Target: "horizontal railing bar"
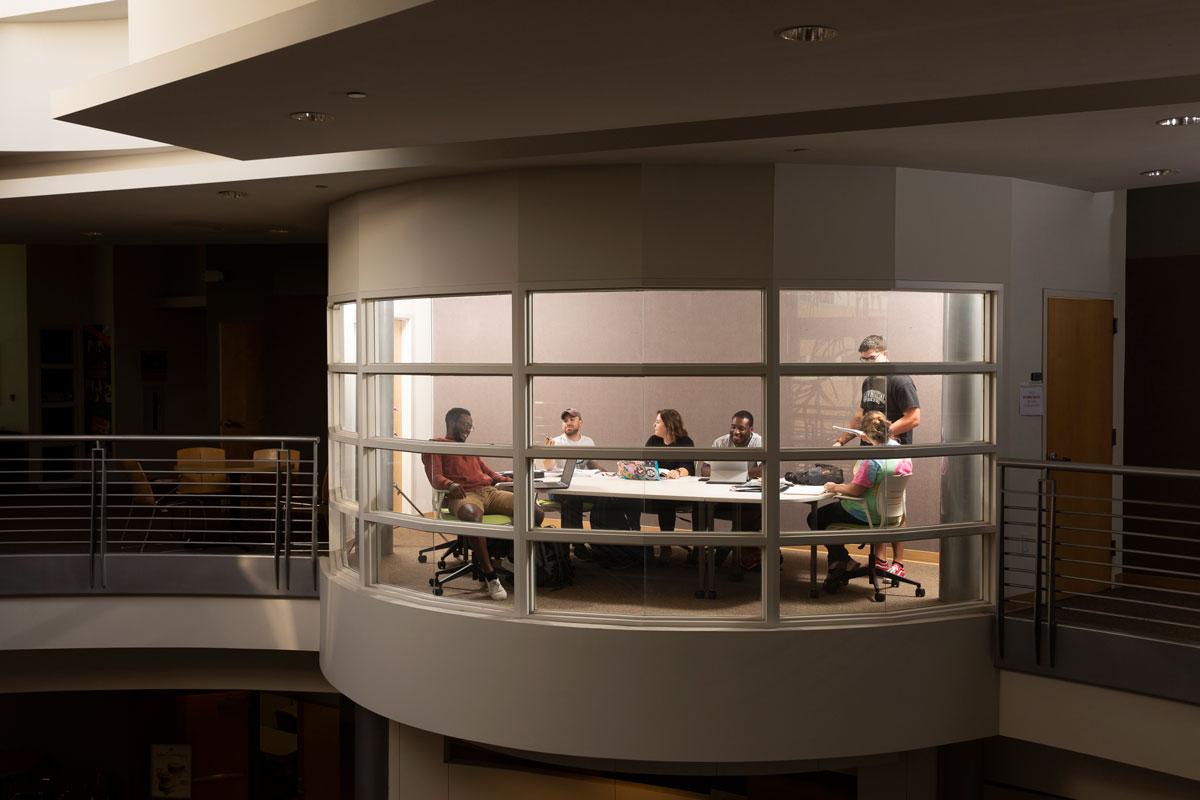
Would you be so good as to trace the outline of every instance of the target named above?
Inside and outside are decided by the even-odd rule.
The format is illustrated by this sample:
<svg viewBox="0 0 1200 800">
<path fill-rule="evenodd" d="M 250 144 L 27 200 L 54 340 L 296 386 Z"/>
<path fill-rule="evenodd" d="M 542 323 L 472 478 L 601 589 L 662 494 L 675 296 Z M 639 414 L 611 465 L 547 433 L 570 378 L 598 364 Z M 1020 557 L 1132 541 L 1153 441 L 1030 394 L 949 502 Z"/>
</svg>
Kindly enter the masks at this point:
<svg viewBox="0 0 1200 800">
<path fill-rule="evenodd" d="M 1125 568 L 1134 569 L 1143 572 L 1149 572 L 1165 576 L 1191 578 L 1196 577 L 1195 573 L 1182 572 L 1138 565 Z M 1114 567 L 1110 562 L 1099 562 L 1067 558 L 1056 556 L 1054 561 L 1069 564 L 1073 564 L 1089 566 Z M 1056 570 L 1056 574 L 1062 577 L 1088 580 L 1087 576 L 1076 576 Z"/>
<path fill-rule="evenodd" d="M 1200 597 L 1200 592 L 1156 586 L 1146 584 L 1134 583 L 1079 576 L 1074 576 L 1072 580 L 1098 584 L 1109 587 L 1136 589 L 1142 591 L 1191 597 Z"/>
<path fill-rule="evenodd" d="M 321 438 L 313 436 L 265 436 L 261 435 L 251 436 L 225 435 L 210 436 L 200 435 L 177 435 L 173 436 L 159 435 L 43 435 L 15 434 L 5 436 L 4 441 L 21 441 L 34 442 L 41 441 L 89 443 L 96 442 L 172 442 L 176 441 L 199 442 L 299 442 L 319 445 Z M 51 457 L 46 460 L 57 460 Z"/>
<path fill-rule="evenodd" d="M 1133 604 L 1188 612 L 1200 615 L 1200 608 L 1156 601 L 1139 599 L 1106 594 L 1098 597 L 1095 593 L 1058 590 L 1057 594 L 1073 597 L 1086 597 L 1096 599 L 1101 599 L 1107 602 L 1129 603 Z"/>
<path fill-rule="evenodd" d="M 1061 530 L 1068 530 L 1077 532 L 1103 534 L 1110 534 L 1114 536 L 1125 536 L 1191 543 L 1195 543 L 1199 540 L 1195 537 L 1181 536 L 1174 536 L 1167 534 L 1161 534 L 1121 529 L 1104 528 L 1098 529 L 1074 526 L 1057 526 Z"/>
<path fill-rule="evenodd" d="M 1115 551 L 1119 549 L 1122 554 L 1146 555 L 1174 559 L 1180 559 L 1192 561 L 1200 561 L 1200 556 L 1194 556 L 1164 552 L 1144 550 L 1122 546 L 1118 548 L 1112 545 L 1101 545 L 1072 542 L 1064 542 L 1061 538 L 1058 542 L 1058 547 L 1072 547 L 1085 549 Z M 1074 530 L 1067 528 L 1059 528 L 1059 530 Z"/>
<path fill-rule="evenodd" d="M 491 376 L 511 378 L 513 370 L 511 362 L 437 363 L 409 362 L 396 363 L 378 362 L 370 362 L 363 365 L 363 376 L 368 377 L 376 375 L 449 376 Z"/>
<path fill-rule="evenodd" d="M 991 374 L 997 372 L 997 365 L 993 362 L 911 362 L 889 361 L 866 364 L 862 362 L 803 362 L 781 363 L 778 368 L 780 376 L 795 376 L 830 377 L 845 376 L 858 377 L 896 375 L 982 374 Z"/>
<path fill-rule="evenodd" d="M 1048 461 L 1008 458 L 1002 458 L 997 461 L 998 467 L 1017 469 L 1045 469 L 1066 472 L 1079 472 L 1116 475 L 1133 475 L 1137 476 L 1200 479 L 1200 470 L 1162 469 L 1158 468 L 1079 463 L 1075 462 Z"/>
<path fill-rule="evenodd" d="M 1075 614 L 1089 614 L 1118 619 L 1125 619 L 1134 621 L 1165 625 L 1200 630 L 1200 624 L 1186 623 L 1154 618 L 1148 618 L 1137 616 L 1077 607 L 1060 608 L 1060 614 L 1066 611 Z M 1140 639 L 1137 634 L 1128 634 Z"/>
</svg>

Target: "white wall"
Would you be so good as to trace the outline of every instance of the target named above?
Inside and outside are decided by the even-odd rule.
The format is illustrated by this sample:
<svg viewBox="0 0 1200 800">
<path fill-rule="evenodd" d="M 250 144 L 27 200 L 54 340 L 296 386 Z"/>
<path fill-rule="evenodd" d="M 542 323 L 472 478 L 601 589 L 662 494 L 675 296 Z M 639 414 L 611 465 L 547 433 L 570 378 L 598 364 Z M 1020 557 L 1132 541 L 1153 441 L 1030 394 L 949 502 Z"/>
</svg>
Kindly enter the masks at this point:
<svg viewBox="0 0 1200 800">
<path fill-rule="evenodd" d="M 49 151 L 138 148 L 158 145 L 146 140 L 55 120 L 50 106 L 55 92 L 127 65 L 127 22 L 119 20 L 40 23 L 0 23 L 0 151 Z"/>
</svg>

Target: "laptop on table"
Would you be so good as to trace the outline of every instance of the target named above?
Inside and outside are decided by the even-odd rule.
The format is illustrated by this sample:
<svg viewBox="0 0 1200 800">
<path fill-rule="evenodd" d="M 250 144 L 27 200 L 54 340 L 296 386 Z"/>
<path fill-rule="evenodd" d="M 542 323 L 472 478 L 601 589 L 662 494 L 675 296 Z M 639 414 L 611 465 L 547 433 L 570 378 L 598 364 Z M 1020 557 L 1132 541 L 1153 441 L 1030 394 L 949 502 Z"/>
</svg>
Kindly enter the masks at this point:
<svg viewBox="0 0 1200 800">
<path fill-rule="evenodd" d="M 552 480 L 548 478 L 542 479 L 535 479 L 532 484 L 533 488 L 539 490 L 564 489 L 568 489 L 577 465 L 577 459 L 571 458 L 566 458 L 564 465 L 563 472 L 558 480 Z"/>
<path fill-rule="evenodd" d="M 748 472 L 747 461 L 718 461 L 710 463 L 710 471 L 709 484 L 744 484 L 748 479 Z"/>
</svg>

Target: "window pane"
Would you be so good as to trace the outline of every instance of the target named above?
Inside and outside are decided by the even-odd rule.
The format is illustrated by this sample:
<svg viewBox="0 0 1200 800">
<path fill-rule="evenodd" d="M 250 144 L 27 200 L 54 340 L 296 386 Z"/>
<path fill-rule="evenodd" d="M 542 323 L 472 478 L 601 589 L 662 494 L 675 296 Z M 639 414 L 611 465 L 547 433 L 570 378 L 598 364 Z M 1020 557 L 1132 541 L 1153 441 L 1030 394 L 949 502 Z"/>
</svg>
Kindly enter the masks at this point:
<svg viewBox="0 0 1200 800">
<path fill-rule="evenodd" d="M 905 577 L 920 584 L 922 596 L 917 597 L 917 587 L 900 581 L 896 587 L 881 575 L 878 579 L 885 601 L 875 603 L 869 579 L 865 574 L 833 587 L 826 584 L 828 553 L 825 546 L 816 546 L 816 582 L 812 580 L 813 547 L 807 546 L 786 546 L 781 548 L 783 563 L 781 568 L 780 607 L 781 617 L 790 618 L 829 614 L 897 612 L 940 605 L 944 602 L 939 595 L 940 578 L 939 553 L 925 549 L 928 543 L 906 543 L 903 562 Z M 859 550 L 852 544 L 847 546 L 850 557 L 864 566 L 868 559 L 868 549 Z M 890 546 L 881 546 L 877 554 L 890 562 L 893 556 Z"/>
<path fill-rule="evenodd" d="M 512 345 L 511 296 L 507 294 L 399 299 L 370 302 L 368 311 L 373 329 L 370 360 L 375 363 L 512 363 Z"/>
<path fill-rule="evenodd" d="M 461 550 L 464 543 L 459 537 L 428 533 L 401 526 L 380 525 L 377 532 L 380 545 L 379 583 L 411 590 L 426 595 L 462 601 L 477 602 L 484 606 L 511 609 L 513 605 L 513 579 L 510 571 L 504 568 L 512 554 L 512 542 L 503 539 L 491 538 L 486 540 L 487 551 L 508 596 L 499 600 L 491 598 L 477 572 L 471 569 L 469 559 L 474 549 Z M 479 548 L 479 540 L 464 540 L 467 548 Z M 446 581 L 443 585 L 433 586 L 430 581 L 436 577 Z M 465 568 L 461 574 L 452 577 L 459 567 Z M 438 570 L 449 569 L 438 576 Z"/>
<path fill-rule="evenodd" d="M 332 316 L 331 328 L 332 346 L 332 358 L 335 363 L 354 363 L 357 359 L 357 303 L 346 303 L 334 306 Z"/>
<path fill-rule="evenodd" d="M 911 391 L 894 390 L 889 386 L 898 376 L 884 379 L 881 397 L 901 405 L 907 397 L 915 400 L 920 411 L 919 424 L 909 435 L 912 444 L 929 444 L 985 441 L 985 421 L 989 400 L 986 389 L 989 379 L 979 374 L 956 374 L 952 375 L 911 375 Z M 868 391 L 875 387 L 866 378 L 846 376 L 824 377 L 785 376 L 780 380 L 781 447 L 829 447 L 841 433 L 832 426 L 848 426 L 862 405 L 864 383 Z M 890 419 L 900 416 L 905 409 L 888 407 L 885 412 Z"/>
<path fill-rule="evenodd" d="M 719 553 L 724 563 L 715 568 L 714 596 L 696 596 L 701 587 L 698 567 L 689 562 L 689 548 L 674 546 L 665 565 L 660 556 L 662 548 L 615 544 L 531 542 L 530 549 L 536 580 L 534 591 L 535 611 L 543 613 L 672 618 L 761 618 L 761 549 L 749 548 Z M 702 547 L 694 547 L 694 556 L 698 561 Z M 744 562 L 746 569 L 736 569 Z"/>
<path fill-rule="evenodd" d="M 357 376 L 353 374 L 339 373 L 331 375 L 334 387 L 334 396 L 335 428 L 348 432 L 357 432 Z"/>
<path fill-rule="evenodd" d="M 634 291 L 541 293 L 533 294 L 531 323 L 533 362 L 543 363 L 745 363 L 762 361 L 762 294 L 757 291 Z"/>
<path fill-rule="evenodd" d="M 911 474 L 905 487 L 906 526 L 925 526 L 955 523 L 978 522 L 984 519 L 983 483 L 985 463 L 983 455 L 957 455 L 945 457 L 929 457 L 903 460 L 911 463 Z M 785 494 L 781 502 L 781 532 L 806 532 L 810 530 L 806 520 L 812 503 L 796 490 Z M 804 476 L 812 476 L 811 480 L 817 483 L 815 464 L 789 461 L 781 464 L 782 474 L 795 482 L 804 480 Z M 834 476 L 834 482 L 849 482 L 853 479 L 855 460 L 833 461 L 828 465 L 841 471 L 840 476 Z M 890 462 L 897 461 L 897 448 L 886 448 Z M 876 448 L 854 447 L 847 449 L 868 451 Z M 821 500 L 819 505 L 824 506 L 827 501 Z"/>
<path fill-rule="evenodd" d="M 368 378 L 372 408 L 373 436 L 391 438 L 432 439 L 446 434 L 445 415 L 450 408 L 461 407 L 470 411 L 474 425 L 468 441 L 479 444 L 511 444 L 513 423 L 512 406 L 512 378 L 503 376 L 378 375 Z"/>
<path fill-rule="evenodd" d="M 858 346 L 869 334 L 884 336 L 891 360 L 900 362 L 981 361 L 987 359 L 986 294 L 976 293 L 784 290 L 780 297 L 780 350 L 782 363 L 840 363 L 858 361 Z"/>
<path fill-rule="evenodd" d="M 332 552 L 341 552 L 346 565 L 355 571 L 359 570 L 359 554 L 357 544 L 358 539 L 356 527 L 357 520 L 353 515 L 348 514 L 337 508 L 331 506 L 329 515 L 330 535 L 330 546 Z"/>
<path fill-rule="evenodd" d="M 357 500 L 356 473 L 356 464 L 357 460 L 356 449 L 354 445 L 341 442 L 331 442 L 330 447 L 332 463 L 330 468 L 333 479 L 331 489 L 333 496 L 337 498 L 353 501 Z"/>
<path fill-rule="evenodd" d="M 438 481 L 439 485 L 451 481 L 457 482 L 487 505 L 491 500 L 491 491 L 482 488 L 472 489 L 462 475 L 464 470 L 477 468 L 477 464 L 467 463 L 464 459 L 481 459 L 488 468 L 497 473 L 511 471 L 512 459 L 470 454 L 458 455 L 425 454 L 374 448 L 371 452 L 372 471 L 369 482 L 371 495 L 367 502 L 369 510 L 386 511 L 432 518 L 459 519 L 450 512 L 451 502 L 445 491 L 436 491 L 430 477 L 438 470 L 448 481 Z M 484 523 L 511 526 L 511 513 L 486 506 L 484 512 L 495 519 L 485 518 Z M 495 500 L 502 505 L 511 498 L 499 497 Z M 509 530 L 504 536 L 512 536 Z"/>
<path fill-rule="evenodd" d="M 707 447 L 717 438 L 729 432 L 732 414 L 743 409 L 755 416 L 756 430 L 761 434 L 762 381 L 758 378 L 630 377 L 554 377 L 535 377 L 532 382 L 533 412 L 531 443 L 542 445 L 546 438 L 564 434 L 562 414 L 568 407 L 578 410 L 581 416 L 581 431 L 601 447 L 643 447 L 652 433 L 658 410 L 669 408 L 677 410 L 694 446 Z"/>
</svg>

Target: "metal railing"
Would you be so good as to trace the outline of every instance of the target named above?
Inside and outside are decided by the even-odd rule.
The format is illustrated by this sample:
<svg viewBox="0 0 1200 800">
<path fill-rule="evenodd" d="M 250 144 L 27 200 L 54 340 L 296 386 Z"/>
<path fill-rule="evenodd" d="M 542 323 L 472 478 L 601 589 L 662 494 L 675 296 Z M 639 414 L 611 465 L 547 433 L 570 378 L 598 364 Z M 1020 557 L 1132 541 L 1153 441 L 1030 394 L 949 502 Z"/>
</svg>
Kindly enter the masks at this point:
<svg viewBox="0 0 1200 800">
<path fill-rule="evenodd" d="M 1121 639 L 1200 648 L 1200 471 L 1159 469 L 1047 461 L 999 459 L 999 539 L 996 562 L 997 598 L 996 614 L 997 654 L 1001 664 L 1055 670 L 1065 658 L 1079 660 L 1060 644 L 1065 630 L 1116 635 Z"/>
<path fill-rule="evenodd" d="M 318 558 L 329 546 L 322 532 L 318 437 L 91 436 L 5 436 L 0 443 L 0 595 L 113 593 L 117 594 L 259 594 L 312 595 L 316 589 Z"/>
</svg>

